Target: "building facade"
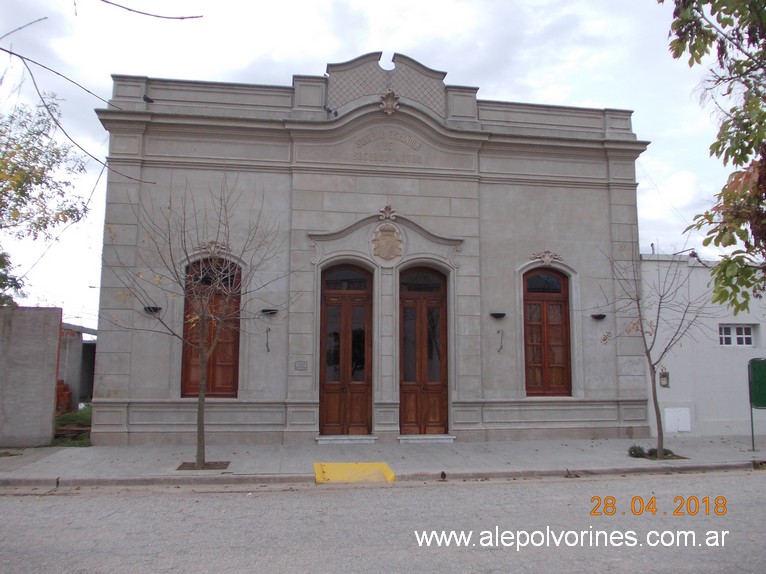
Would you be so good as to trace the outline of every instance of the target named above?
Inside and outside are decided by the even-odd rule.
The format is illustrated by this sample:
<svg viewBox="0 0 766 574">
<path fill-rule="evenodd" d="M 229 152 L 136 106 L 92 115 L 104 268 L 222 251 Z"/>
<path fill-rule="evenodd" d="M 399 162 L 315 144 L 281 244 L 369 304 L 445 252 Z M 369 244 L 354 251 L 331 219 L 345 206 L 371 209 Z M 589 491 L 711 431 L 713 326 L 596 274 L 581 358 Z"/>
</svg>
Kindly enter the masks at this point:
<svg viewBox="0 0 766 574">
<path fill-rule="evenodd" d="M 111 136 L 92 437 L 94 445 L 193 442 L 200 359 L 178 339 L 162 333 L 161 325 L 183 330 L 190 303 L 182 285 L 177 291 L 159 289 L 165 275 L 154 268 L 161 262 L 173 277 L 194 277 L 223 262 L 238 293 L 231 325 L 209 360 L 206 404 L 208 441 L 234 443 L 351 440 L 482 440 L 511 438 L 644 436 L 649 433 L 645 368 L 638 341 L 628 336 L 605 342 L 606 332 L 621 332 L 632 320 L 617 304 L 611 261 L 638 262 L 635 162 L 648 143 L 635 138 L 630 112 L 477 100 L 477 88 L 445 85 L 445 75 L 397 53 L 391 70 L 381 68 L 379 52 L 327 67 L 325 76 L 294 76 L 292 86 L 278 87 L 115 76 L 111 104 L 97 113 Z M 183 241 L 174 232 L 172 208 L 193 206 L 194 222 L 217 216 L 210 190 L 236 194 L 243 202 L 226 214 L 227 242 L 209 231 Z M 270 230 L 270 257 L 254 258 L 242 255 L 253 221 Z M 156 277 L 155 285 L 138 294 L 126 288 L 126 277 Z M 153 224 L 167 222 L 166 248 L 157 247 Z"/>
</svg>

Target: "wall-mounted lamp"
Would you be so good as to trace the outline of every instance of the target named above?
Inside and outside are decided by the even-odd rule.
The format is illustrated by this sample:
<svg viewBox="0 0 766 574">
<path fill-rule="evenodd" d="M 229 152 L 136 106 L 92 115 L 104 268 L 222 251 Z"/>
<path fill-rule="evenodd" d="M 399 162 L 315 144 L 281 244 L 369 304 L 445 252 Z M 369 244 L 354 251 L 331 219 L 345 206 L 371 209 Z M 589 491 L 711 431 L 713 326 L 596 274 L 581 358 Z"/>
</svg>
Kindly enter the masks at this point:
<svg viewBox="0 0 766 574">
<path fill-rule="evenodd" d="M 500 319 L 505 317 L 506 315 L 506 313 L 502 312 L 492 312 L 491 311 L 490 316 L 496 319 Z"/>
<path fill-rule="evenodd" d="M 663 369 L 659 374 L 659 382 L 660 386 L 664 388 L 668 388 L 670 384 L 669 377 L 669 373 L 668 371 Z"/>
<path fill-rule="evenodd" d="M 603 313 L 596 313 L 591 315 L 591 317 L 595 320 L 602 320 L 607 316 Z"/>
<path fill-rule="evenodd" d="M 278 310 L 275 308 L 265 308 L 260 310 L 262 315 L 271 316 L 277 314 Z"/>
<path fill-rule="evenodd" d="M 143 308 L 146 313 L 153 316 L 157 316 L 161 312 L 162 308 L 158 306 L 146 306 Z"/>
</svg>

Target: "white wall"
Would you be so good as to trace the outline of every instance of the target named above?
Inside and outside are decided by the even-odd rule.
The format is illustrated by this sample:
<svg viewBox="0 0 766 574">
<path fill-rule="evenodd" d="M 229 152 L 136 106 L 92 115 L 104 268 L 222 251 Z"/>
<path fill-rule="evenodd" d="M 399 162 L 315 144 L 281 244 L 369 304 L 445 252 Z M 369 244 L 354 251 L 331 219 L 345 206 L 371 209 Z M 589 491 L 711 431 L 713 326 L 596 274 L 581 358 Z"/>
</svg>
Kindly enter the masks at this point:
<svg viewBox="0 0 766 574">
<path fill-rule="evenodd" d="M 711 303 L 708 296 L 703 317 L 697 320 L 695 327 L 671 351 L 662 363 L 670 374 L 670 384 L 668 388 L 657 387 L 667 436 L 698 435 L 751 435 L 748 387 L 748 361 L 753 358 L 766 357 L 766 301 L 752 300 L 750 312 L 734 315 L 729 309 Z M 693 299 L 709 292 L 710 269 L 714 262 L 701 262 L 687 256 L 642 255 L 643 292 L 648 301 L 652 296 L 650 292 L 674 273 L 679 282 L 686 282 L 673 299 L 677 304 L 685 298 Z M 719 344 L 718 329 L 720 324 L 752 325 L 753 346 L 723 346 Z M 756 435 L 766 434 L 766 410 L 753 410 Z M 660 334 L 666 337 L 672 328 L 673 324 L 661 326 Z M 650 418 L 652 432 L 656 437 L 656 425 L 651 407 Z M 683 429 L 688 419 L 688 431 Z M 659 344 L 655 354 L 663 348 Z"/>
</svg>

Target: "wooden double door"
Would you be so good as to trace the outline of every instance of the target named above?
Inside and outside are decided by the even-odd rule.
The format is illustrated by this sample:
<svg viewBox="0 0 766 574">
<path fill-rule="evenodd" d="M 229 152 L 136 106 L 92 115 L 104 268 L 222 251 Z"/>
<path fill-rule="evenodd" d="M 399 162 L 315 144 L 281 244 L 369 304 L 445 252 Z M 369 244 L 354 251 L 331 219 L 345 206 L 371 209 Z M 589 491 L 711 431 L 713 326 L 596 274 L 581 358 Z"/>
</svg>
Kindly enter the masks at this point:
<svg viewBox="0 0 766 574">
<path fill-rule="evenodd" d="M 367 270 L 344 264 L 325 271 L 322 276 L 319 406 L 320 435 L 371 434 L 372 428 L 372 275 Z M 447 325 L 446 278 L 439 272 L 424 268 L 416 268 L 401 273 L 399 310 L 400 316 L 400 433 L 405 434 L 443 434 L 447 432 L 448 399 L 447 394 Z"/>
</svg>

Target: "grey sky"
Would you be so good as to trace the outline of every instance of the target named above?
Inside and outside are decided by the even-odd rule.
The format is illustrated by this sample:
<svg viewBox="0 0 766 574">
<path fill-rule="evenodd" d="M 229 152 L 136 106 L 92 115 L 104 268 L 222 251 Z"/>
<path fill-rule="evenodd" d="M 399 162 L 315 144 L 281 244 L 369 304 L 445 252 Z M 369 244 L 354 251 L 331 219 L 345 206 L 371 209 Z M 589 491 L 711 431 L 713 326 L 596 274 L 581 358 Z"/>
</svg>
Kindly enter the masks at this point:
<svg viewBox="0 0 766 574">
<path fill-rule="evenodd" d="M 322 75 L 328 63 L 343 62 L 368 52 L 383 51 L 382 66 L 390 67 L 392 53 L 400 52 L 431 68 L 447 72 L 446 84 L 477 86 L 479 99 L 633 110 L 633 127 L 639 138 L 653 142 L 638 161 L 640 238 L 642 251 L 649 252 L 651 242 L 665 253 L 700 244 L 702 236 L 683 237 L 682 231 L 725 182 L 726 170 L 707 152 L 717 130 L 712 109 L 700 106 L 698 85 L 703 71 L 671 58 L 667 46 L 672 7 L 649 0 L 559 0 L 315 1 L 166 0 L 122 0 L 127 6 L 168 15 L 204 15 L 194 20 L 162 20 L 130 13 L 96 0 L 1 0 L 0 5 L 0 35 L 43 16 L 47 19 L 5 38 L 0 44 L 62 72 L 108 100 L 113 73 L 194 80 L 290 85 L 293 75 Z M 66 321 L 96 326 L 104 184 L 102 178 L 93 195 L 92 212 L 86 221 L 65 231 L 28 275 L 28 299 L 21 304 L 63 306 Z M 104 104 L 43 70 L 34 72 L 42 88 L 64 97 L 65 128 L 95 156 L 104 157 L 106 134 L 92 111 Z M 32 98 L 31 83 L 19 64 L 3 54 L 2 66 L 7 71 L 0 93 L 2 110 Z M 19 272 L 26 272 L 48 246 L 38 242 L 13 243 L 3 238 L 3 246 L 11 252 Z M 80 195 L 90 196 L 100 167 L 92 161 L 89 176 L 77 184 Z"/>
</svg>

